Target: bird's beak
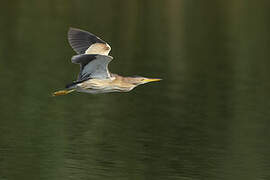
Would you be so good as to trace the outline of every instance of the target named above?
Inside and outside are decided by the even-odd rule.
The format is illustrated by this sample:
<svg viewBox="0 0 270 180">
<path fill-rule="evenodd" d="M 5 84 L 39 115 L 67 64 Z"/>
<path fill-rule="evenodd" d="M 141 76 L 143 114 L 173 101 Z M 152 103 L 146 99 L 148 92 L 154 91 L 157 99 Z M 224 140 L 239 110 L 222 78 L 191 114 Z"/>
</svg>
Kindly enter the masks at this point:
<svg viewBox="0 0 270 180">
<path fill-rule="evenodd" d="M 153 78 L 147 78 L 142 81 L 145 83 L 157 81 L 161 81 L 163 79 Z"/>
</svg>

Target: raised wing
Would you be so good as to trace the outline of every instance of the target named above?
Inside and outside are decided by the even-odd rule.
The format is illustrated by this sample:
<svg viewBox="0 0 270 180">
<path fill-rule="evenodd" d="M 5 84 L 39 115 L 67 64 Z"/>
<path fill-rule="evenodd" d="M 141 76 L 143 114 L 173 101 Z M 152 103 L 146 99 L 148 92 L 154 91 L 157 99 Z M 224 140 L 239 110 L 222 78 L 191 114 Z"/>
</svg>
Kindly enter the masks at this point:
<svg viewBox="0 0 270 180">
<path fill-rule="evenodd" d="M 73 50 L 77 52 L 77 54 L 97 54 L 108 55 L 111 49 L 109 45 L 104 41 L 98 37 L 93 34 L 86 31 L 75 28 L 70 28 L 68 32 L 68 39 L 69 43 L 73 49 Z"/>
<path fill-rule="evenodd" d="M 98 54 L 82 54 L 80 55 L 76 55 L 72 57 L 71 61 L 76 64 L 80 64 L 81 67 L 80 70 L 78 77 L 78 81 L 89 79 L 89 78 L 102 79 L 110 78 L 111 77 L 109 72 L 108 70 L 108 66 L 109 62 L 113 59 L 111 56 L 102 55 Z"/>
</svg>

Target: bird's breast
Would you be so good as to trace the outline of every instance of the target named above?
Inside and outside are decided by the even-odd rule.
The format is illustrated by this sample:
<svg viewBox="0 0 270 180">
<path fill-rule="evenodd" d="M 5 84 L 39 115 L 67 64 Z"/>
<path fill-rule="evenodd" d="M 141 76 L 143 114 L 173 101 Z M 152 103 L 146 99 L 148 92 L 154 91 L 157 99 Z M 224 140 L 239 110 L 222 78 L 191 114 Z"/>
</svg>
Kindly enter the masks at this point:
<svg viewBox="0 0 270 180">
<path fill-rule="evenodd" d="M 77 91 L 95 94 L 99 93 L 118 92 L 127 92 L 131 90 L 136 86 L 133 85 L 128 83 L 122 82 L 114 78 L 110 79 L 90 79 L 79 84 L 76 86 Z"/>
</svg>

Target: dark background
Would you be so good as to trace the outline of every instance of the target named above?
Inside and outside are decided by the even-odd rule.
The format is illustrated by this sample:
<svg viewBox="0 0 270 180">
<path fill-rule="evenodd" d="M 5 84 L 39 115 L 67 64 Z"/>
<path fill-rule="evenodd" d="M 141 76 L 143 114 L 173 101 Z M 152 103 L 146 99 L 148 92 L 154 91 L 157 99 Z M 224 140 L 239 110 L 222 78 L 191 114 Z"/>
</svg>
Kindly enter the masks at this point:
<svg viewBox="0 0 270 180">
<path fill-rule="evenodd" d="M 270 33 L 270 1 L 236 0 L 197 1 L 193 0 L 115 0 L 111 1 L 105 0 L 13 0 L 1 2 L 0 13 L 0 81 L 0 180 L 24 180 L 108 179 L 112 180 L 141 179 L 184 179 L 234 179 L 239 180 L 270 179 L 270 135 L 269 131 L 270 87 L 269 83 Z M 71 63 L 70 59 L 75 53 L 68 44 L 67 31 L 70 26 L 87 30 L 99 36 L 110 44 L 112 48 L 111 54 L 114 58 L 110 65 L 110 71 L 124 75 L 138 75 L 161 78 L 163 81 L 140 86 L 128 93 L 115 93 L 94 95 L 81 93 L 76 93 L 59 97 L 51 97 L 51 92 L 61 89 L 76 78 L 79 67 Z"/>
</svg>

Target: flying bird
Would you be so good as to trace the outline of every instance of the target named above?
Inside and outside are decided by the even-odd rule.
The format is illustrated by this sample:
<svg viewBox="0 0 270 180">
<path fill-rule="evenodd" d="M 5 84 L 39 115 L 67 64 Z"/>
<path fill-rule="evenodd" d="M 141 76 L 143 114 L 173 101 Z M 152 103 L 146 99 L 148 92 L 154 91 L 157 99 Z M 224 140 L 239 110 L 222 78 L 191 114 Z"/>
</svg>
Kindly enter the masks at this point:
<svg viewBox="0 0 270 180">
<path fill-rule="evenodd" d="M 144 84 L 150 82 L 159 81 L 162 79 L 154 78 L 148 78 L 139 76 L 131 77 L 125 77 L 109 72 L 108 65 L 111 61 L 114 58 L 108 55 L 111 49 L 110 45 L 93 34 L 86 31 L 75 28 L 70 28 L 68 32 L 68 40 L 70 45 L 77 54 L 71 58 L 71 62 L 80 65 L 80 70 L 76 81 L 66 85 L 66 89 L 54 92 L 53 96 L 65 95 L 74 91 L 89 93 L 93 94 L 115 92 L 126 92 L 130 91 L 139 85 Z"/>
</svg>

